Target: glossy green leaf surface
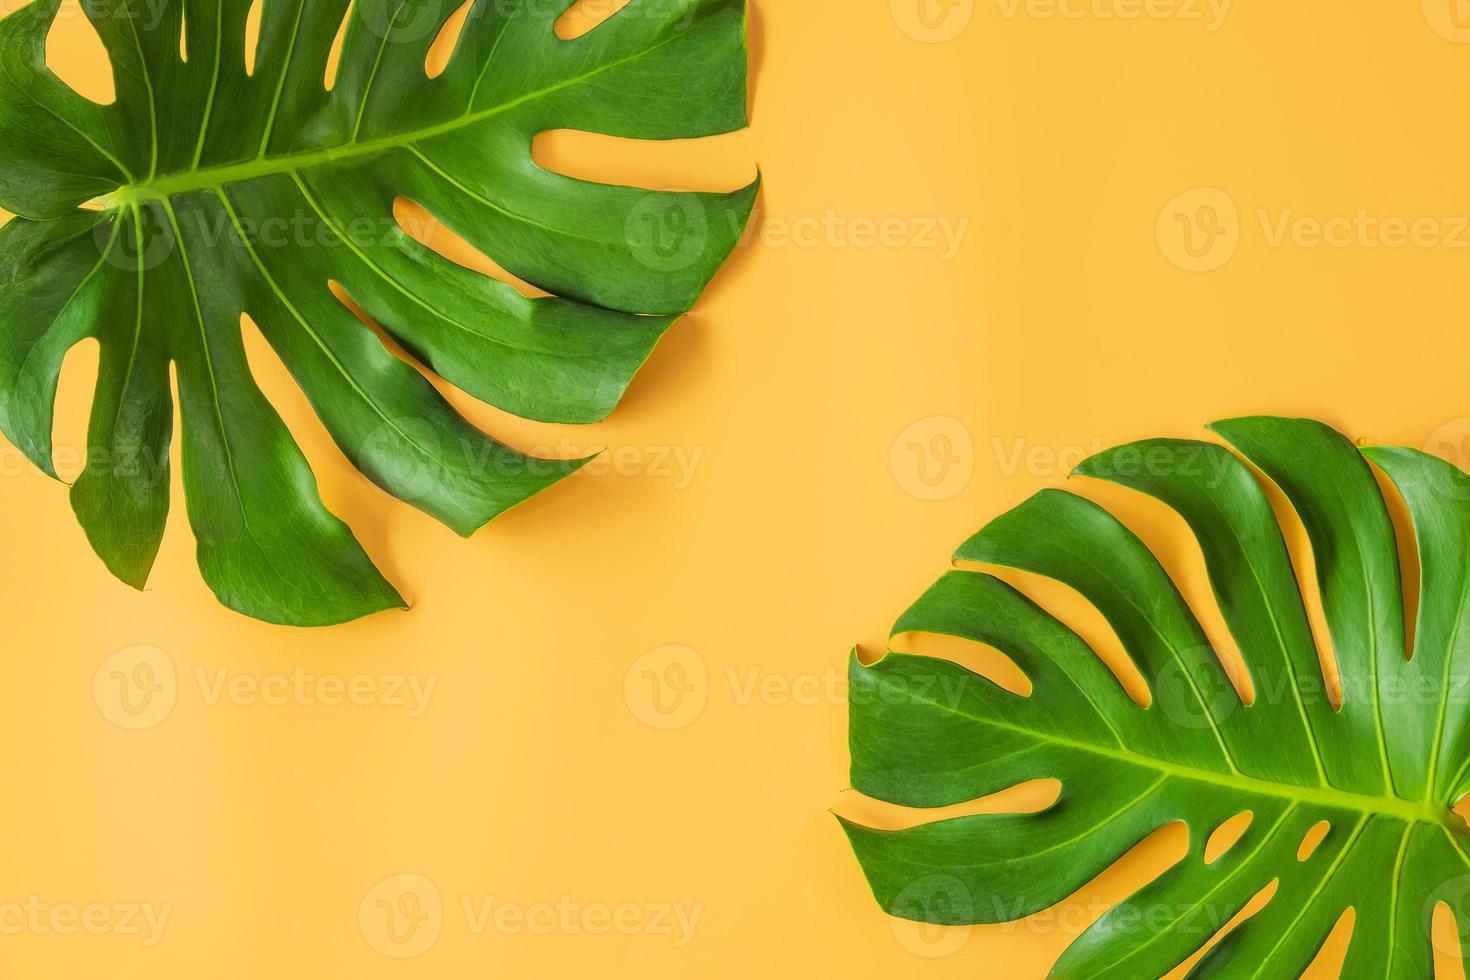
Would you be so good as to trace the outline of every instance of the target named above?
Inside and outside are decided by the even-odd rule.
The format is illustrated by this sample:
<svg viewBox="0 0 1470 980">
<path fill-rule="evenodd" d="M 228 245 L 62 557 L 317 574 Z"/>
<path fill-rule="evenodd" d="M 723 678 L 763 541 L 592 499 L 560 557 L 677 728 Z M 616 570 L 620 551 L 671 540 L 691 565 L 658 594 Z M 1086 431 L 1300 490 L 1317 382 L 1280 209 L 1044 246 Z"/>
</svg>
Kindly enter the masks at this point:
<svg viewBox="0 0 1470 980">
<path fill-rule="evenodd" d="M 954 925 L 1012 921 L 1064 901 L 1153 831 L 1177 821 L 1189 828 L 1188 854 L 1141 890 L 1101 915 L 1065 952 L 1053 977 L 1162 977 L 1218 938 L 1192 968 L 1191 976 L 1295 977 L 1307 968 L 1347 909 L 1355 912 L 1343 977 L 1425 978 L 1432 975 L 1431 918 L 1440 903 L 1454 911 L 1462 940 L 1470 934 L 1470 832 L 1451 808 L 1470 787 L 1470 476 L 1438 458 L 1403 448 L 1360 449 L 1326 425 L 1306 420 L 1253 417 L 1213 426 L 1241 455 L 1215 443 L 1158 439 L 1112 449 L 1081 464 L 1077 474 L 1122 484 L 1161 500 L 1185 519 L 1202 550 L 1214 594 L 1250 677 L 1251 703 L 1237 694 L 1194 611 L 1144 544 L 1104 508 L 1070 492 L 1046 490 L 997 519 L 960 547 L 955 560 L 1019 569 L 1067 584 L 1101 611 L 1150 688 L 1142 707 L 1078 634 L 997 576 L 960 569 L 946 574 L 897 622 L 894 631 L 964 638 L 1005 653 L 1031 680 L 1030 694 L 1018 694 L 948 660 L 891 653 L 872 666 L 850 664 L 852 786 L 873 798 L 922 809 L 960 804 L 1033 779 L 1055 778 L 1062 786 L 1057 802 L 1036 813 L 962 816 L 895 832 L 843 823 L 880 905 L 900 918 Z M 1240 456 L 1278 487 L 1307 530 L 1341 690 L 1341 707 L 1335 709 L 1282 531 L 1259 478 Z M 1373 466 L 1406 503 L 1420 574 L 1410 652 L 1396 529 Z M 1205 859 L 1210 834 L 1241 813 L 1251 814 L 1246 831 L 1222 854 Z M 1322 821 L 1330 827 L 1315 850 L 1298 854 L 1309 832 Z M 1270 887 L 1268 902 L 1241 922 L 1235 917 Z"/>
<path fill-rule="evenodd" d="M 160 545 L 168 505 L 176 378 L 185 496 L 203 576 L 226 606 L 267 621 L 300 625 L 332 624 L 403 604 L 345 526 L 323 506 L 306 460 L 250 375 L 240 329 L 247 314 L 293 375 L 341 451 L 373 482 L 466 535 L 586 462 L 529 458 L 469 425 L 418 368 L 397 355 L 338 298 L 334 285 L 428 370 L 481 400 L 537 422 L 590 423 L 608 416 L 666 328 L 690 307 L 739 240 L 758 186 L 720 195 L 592 184 L 543 169 L 532 160 L 532 140 L 544 130 L 571 129 L 652 141 L 710 136 L 745 126 L 747 67 L 744 0 L 635 0 L 584 35 L 563 41 L 554 26 L 573 0 L 474 0 L 445 71 L 429 78 L 425 59 L 459 1 L 431 0 L 262 0 L 258 45 L 247 65 L 248 0 L 83 0 L 115 70 L 116 102 L 97 106 L 66 87 L 46 68 L 44 46 L 59 0 L 40 0 L 0 21 L 0 206 L 22 216 L 0 229 L 0 430 L 52 476 L 51 413 L 63 356 L 77 342 L 94 338 L 101 349 L 86 468 L 71 490 L 75 512 L 93 547 L 119 579 L 142 588 Z M 514 275 L 553 295 L 539 299 L 450 262 L 402 231 L 392 211 L 399 198 L 413 201 Z M 326 69 L 340 31 L 341 55 L 329 89 Z"/>
</svg>

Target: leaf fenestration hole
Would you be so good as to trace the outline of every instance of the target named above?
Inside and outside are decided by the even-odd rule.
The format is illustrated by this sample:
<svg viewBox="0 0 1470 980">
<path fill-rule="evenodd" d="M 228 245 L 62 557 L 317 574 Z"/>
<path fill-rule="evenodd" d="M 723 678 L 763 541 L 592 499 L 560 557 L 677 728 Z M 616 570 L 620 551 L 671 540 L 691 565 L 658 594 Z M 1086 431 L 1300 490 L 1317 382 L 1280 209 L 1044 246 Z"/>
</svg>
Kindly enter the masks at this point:
<svg viewBox="0 0 1470 980">
<path fill-rule="evenodd" d="M 546 436 L 540 424 L 520 419 L 510 413 L 480 401 L 436 373 L 426 360 L 399 340 L 389 328 L 377 320 L 354 297 L 345 285 L 334 280 L 328 280 L 327 285 L 333 296 L 368 330 L 375 336 L 387 353 L 415 371 L 469 423 L 484 432 L 495 431 L 497 440 L 534 455 L 564 457 L 569 454 L 544 443 Z"/>
<path fill-rule="evenodd" d="M 1413 523 L 1407 504 L 1395 484 L 1385 473 L 1369 465 L 1387 507 L 1394 532 L 1401 573 L 1401 585 L 1404 616 L 1404 633 L 1406 648 L 1403 655 L 1406 660 L 1410 658 L 1414 647 L 1422 575 L 1418 547 L 1414 532 Z"/>
<path fill-rule="evenodd" d="M 251 379 L 271 406 L 293 432 L 310 418 L 311 408 L 306 396 L 274 349 L 254 318 L 249 313 L 242 313 L 239 322 L 242 343 Z M 316 418 L 317 436 L 325 433 L 325 426 Z"/>
<path fill-rule="evenodd" d="M 345 43 L 347 31 L 356 14 L 357 0 L 351 0 L 330 48 L 324 72 L 323 84 L 325 90 L 330 91 L 334 89 L 338 75 Z"/>
<path fill-rule="evenodd" d="M 394 201 L 393 211 L 394 217 L 402 231 L 420 244 L 444 258 L 461 266 L 494 278 L 511 286 L 528 298 L 546 297 L 551 294 L 516 276 L 442 224 L 420 205 L 406 198 L 399 198 Z"/>
<path fill-rule="evenodd" d="M 951 661 L 991 681 L 1005 690 L 1020 697 L 1030 697 L 1034 689 L 1031 679 L 1007 654 L 992 646 L 957 637 L 927 633 L 912 632 L 895 635 L 890 645 L 899 652 Z"/>
<path fill-rule="evenodd" d="M 1328 976 L 1343 976 L 1342 968 L 1346 958 L 1355 922 L 1355 909 L 1349 907 L 1342 914 L 1329 932 L 1322 945 L 1303 973 L 1303 977 Z"/>
<path fill-rule="evenodd" d="M 1189 975 L 1196 965 L 1226 936 L 1243 923 L 1263 910 L 1274 897 L 1279 886 L 1279 879 L 1274 879 L 1257 892 L 1245 906 L 1216 932 L 1205 945 L 1173 970 L 1165 975 L 1165 980 L 1180 980 Z"/>
<path fill-rule="evenodd" d="M 1114 675 L 1128 696 L 1141 708 L 1148 708 L 1153 702 L 1152 691 L 1112 626 L 1101 613 L 1077 591 L 1059 582 L 1034 574 L 997 566 L 984 566 L 960 561 L 955 567 L 984 571 L 1016 588 L 1074 631 L 1096 654 Z"/>
<path fill-rule="evenodd" d="M 1297 852 L 1297 858 L 1299 862 L 1306 862 L 1315 852 L 1327 835 L 1331 828 L 1330 821 L 1322 820 L 1312 826 L 1303 837 Z"/>
<path fill-rule="evenodd" d="M 111 71 L 98 71 L 96 66 L 109 64 L 109 58 L 101 39 L 90 19 L 83 14 L 79 0 L 64 0 L 47 36 L 45 60 L 48 68 L 66 85 L 85 99 L 100 105 L 110 105 L 116 101 L 115 83 Z"/>
<path fill-rule="evenodd" d="M 1188 858 L 1190 829 L 1183 820 L 1175 820 L 1158 827 L 1125 852 L 1066 900 L 1066 905 L 1053 907 L 1053 913 L 1060 912 L 1066 920 L 1065 930 L 1070 934 L 1079 934 L 1094 924 L 1106 911 L 1121 902 L 1131 902 L 1137 895 L 1141 883 L 1153 881 Z"/>
<path fill-rule="evenodd" d="M 572 40 L 583 36 L 602 24 L 624 8 L 632 0 L 578 0 L 555 22 L 555 31 L 558 37 L 565 41 Z"/>
<path fill-rule="evenodd" d="M 63 357 L 52 425 L 52 441 L 53 459 L 58 477 L 69 483 L 74 482 L 80 475 L 86 463 L 88 452 L 89 407 L 98 381 L 101 352 L 99 342 L 88 337 L 69 348 Z"/>
<path fill-rule="evenodd" d="M 1430 925 L 1433 955 L 1433 975 L 1440 980 L 1464 980 L 1466 974 L 1462 959 L 1463 948 L 1455 912 L 1448 903 L 1441 901 L 1433 907 Z"/>
<path fill-rule="evenodd" d="M 1161 501 L 1116 484 L 1102 483 L 1096 486 L 1088 485 L 1088 495 L 1136 533 L 1163 567 L 1190 607 L 1204 632 L 1206 641 L 1197 651 L 1204 659 L 1218 662 L 1241 704 L 1248 706 L 1256 701 L 1255 680 L 1224 615 L 1212 584 L 1204 553 L 1183 517 Z M 1225 699 L 1225 691 L 1211 692 L 1209 696 Z"/>
<path fill-rule="evenodd" d="M 398 507 L 398 501 L 365 477 L 344 454 L 301 387 L 253 318 L 247 313 L 240 317 L 241 336 L 251 377 L 272 410 L 276 412 L 310 466 L 323 502 L 335 515 L 360 527 L 355 533 L 364 547 L 371 551 L 386 574 L 396 574 L 388 541 L 386 511 Z M 180 426 L 175 427 L 175 440 L 182 439 Z M 365 486 L 377 492 L 363 493 Z"/>
<path fill-rule="evenodd" d="M 474 0 L 467 0 L 447 21 L 430 47 L 425 60 L 425 71 L 429 78 L 437 78 L 446 70 L 465 28 Z"/>
<path fill-rule="evenodd" d="M 748 162 L 750 153 L 736 151 L 736 143 L 749 138 L 743 133 L 728 134 L 697 140 L 643 140 L 563 129 L 540 132 L 532 142 L 532 159 L 541 168 L 573 179 L 658 190 L 725 192 L 748 184 L 755 175 Z"/>
<path fill-rule="evenodd" d="M 1242 811 L 1223 822 L 1212 832 L 1206 843 L 1204 854 L 1205 865 L 1212 865 L 1240 840 L 1253 821 L 1254 815 L 1252 811 Z"/>
<path fill-rule="evenodd" d="M 247 17 L 245 31 L 245 49 L 243 53 L 246 73 L 250 76 L 254 76 L 257 66 L 258 52 L 263 13 L 263 0 L 251 0 L 251 5 Z"/>
<path fill-rule="evenodd" d="M 1313 549 L 1301 519 L 1282 491 L 1251 464 L 1247 463 L 1266 495 L 1282 532 L 1316 647 L 1322 679 L 1333 710 L 1339 710 L 1342 703 L 1342 688 L 1335 649 L 1327 622 Z"/>
<path fill-rule="evenodd" d="M 1063 783 L 1055 779 L 1038 779 L 1027 781 L 971 801 L 938 808 L 912 808 L 866 796 L 855 790 L 843 793 L 840 812 L 846 818 L 876 829 L 899 831 L 951 819 L 981 815 L 1040 813 L 1052 807 L 1060 798 Z"/>
<path fill-rule="evenodd" d="M 327 284 L 334 297 L 366 327 L 374 333 L 387 351 L 416 370 L 438 388 L 448 384 L 439 378 L 410 351 L 405 348 L 392 333 L 369 314 L 356 300 L 342 283 L 330 279 Z"/>
</svg>

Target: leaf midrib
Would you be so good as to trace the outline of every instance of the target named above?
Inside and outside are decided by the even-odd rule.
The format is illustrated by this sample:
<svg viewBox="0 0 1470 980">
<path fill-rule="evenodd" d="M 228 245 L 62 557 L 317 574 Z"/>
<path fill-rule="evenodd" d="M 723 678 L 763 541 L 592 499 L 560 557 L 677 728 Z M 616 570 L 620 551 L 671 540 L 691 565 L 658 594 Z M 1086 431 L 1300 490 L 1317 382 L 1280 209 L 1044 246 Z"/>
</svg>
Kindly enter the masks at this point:
<svg viewBox="0 0 1470 980">
<path fill-rule="evenodd" d="M 604 73 L 641 59 L 680 38 L 678 33 L 622 58 L 605 63 L 589 71 L 487 108 L 465 113 L 435 125 L 366 141 L 357 140 L 356 133 L 345 143 L 323 149 L 273 156 L 260 155 L 256 159 L 235 164 L 201 168 L 196 166 L 186 171 L 121 186 L 103 201 L 110 206 L 121 206 L 203 190 L 217 190 L 228 184 L 283 174 L 325 164 L 368 157 L 393 150 L 411 147 L 419 142 L 458 131 L 554 93 L 580 84 Z"/>
<path fill-rule="evenodd" d="M 1454 811 L 1394 796 L 1378 796 L 1353 792 L 1326 785 L 1315 787 L 1275 782 L 1238 773 L 1234 774 L 1195 768 L 1131 751 L 1122 747 L 1115 749 L 1006 723 L 997 719 L 969 713 L 954 705 L 923 697 L 908 687 L 889 684 L 886 678 L 874 668 L 868 668 L 877 682 L 916 701 L 977 723 L 1027 736 L 1040 741 L 1159 772 L 1166 776 L 1223 787 L 1240 793 L 1272 796 L 1296 803 L 1321 806 L 1369 815 L 1380 814 L 1411 822 L 1439 826 L 1452 835 L 1466 833 L 1464 821 Z"/>
</svg>

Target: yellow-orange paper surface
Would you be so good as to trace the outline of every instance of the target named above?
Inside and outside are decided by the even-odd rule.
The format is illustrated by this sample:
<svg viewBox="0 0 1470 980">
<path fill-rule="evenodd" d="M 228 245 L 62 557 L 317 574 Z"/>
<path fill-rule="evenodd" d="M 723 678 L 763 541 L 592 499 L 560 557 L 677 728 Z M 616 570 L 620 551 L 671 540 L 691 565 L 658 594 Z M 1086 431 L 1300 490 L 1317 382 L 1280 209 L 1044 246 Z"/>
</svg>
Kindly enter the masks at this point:
<svg viewBox="0 0 1470 980">
<path fill-rule="evenodd" d="M 853 644 L 879 653 L 889 624 L 941 571 L 960 540 L 1103 446 L 1150 435 L 1198 436 L 1213 418 L 1256 412 L 1317 416 L 1359 439 L 1421 446 L 1470 463 L 1470 34 L 1448 0 L 1386 4 L 1098 0 L 754 0 L 752 129 L 712 141 L 651 147 L 562 133 L 541 140 L 541 162 L 589 178 L 667 187 L 736 188 L 760 165 L 767 184 L 752 233 L 690 317 L 673 330 L 610 422 L 587 429 L 533 426 L 450 394 L 475 421 L 519 447 L 566 455 L 609 446 L 605 460 L 466 541 L 358 478 L 258 335 L 247 337 L 260 380 L 312 460 L 326 497 L 415 607 L 315 633 L 259 625 L 220 608 L 198 576 L 179 494 L 149 591 L 137 594 L 112 579 L 89 551 L 63 491 L 0 445 L 0 604 L 5 628 L 0 680 L 0 976 L 29 980 L 234 978 L 1039 978 L 1082 927 L 1180 853 L 1183 834 L 1166 829 L 1065 905 L 1019 925 L 944 931 L 895 926 L 876 907 L 829 808 L 891 827 L 917 818 L 847 793 L 843 661 Z M 1154 547 L 1220 637 L 1199 554 L 1180 521 L 1136 494 L 1076 485 L 1117 510 Z M 62 470 L 77 472 L 96 353 L 89 345 L 68 360 L 55 433 Z M 84 89 L 108 85 L 100 49 L 70 5 L 50 43 L 54 66 Z M 1043 587 L 1036 591 L 1092 639 L 1101 631 L 1077 599 Z M 1331 977 L 1344 949 L 1340 931 L 1313 971 Z M 1026 790 L 967 810 L 1029 804 Z"/>
</svg>

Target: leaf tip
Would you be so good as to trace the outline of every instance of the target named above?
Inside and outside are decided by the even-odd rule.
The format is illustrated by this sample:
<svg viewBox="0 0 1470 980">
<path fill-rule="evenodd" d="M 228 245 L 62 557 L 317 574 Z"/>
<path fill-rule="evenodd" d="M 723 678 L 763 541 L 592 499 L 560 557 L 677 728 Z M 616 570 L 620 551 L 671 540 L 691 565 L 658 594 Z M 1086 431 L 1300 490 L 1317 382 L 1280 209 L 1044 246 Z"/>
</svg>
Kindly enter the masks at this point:
<svg viewBox="0 0 1470 980">
<path fill-rule="evenodd" d="M 1098 478 L 1100 469 L 1098 461 L 1105 454 L 1099 453 L 1085 459 L 1080 462 L 1071 469 L 1067 475 L 1069 479 L 1076 478 Z"/>
<path fill-rule="evenodd" d="M 112 569 L 113 573 L 118 580 L 133 590 L 141 593 L 147 591 L 147 584 L 151 574 L 151 565 L 150 567 L 133 569 L 123 568 Z"/>
</svg>

